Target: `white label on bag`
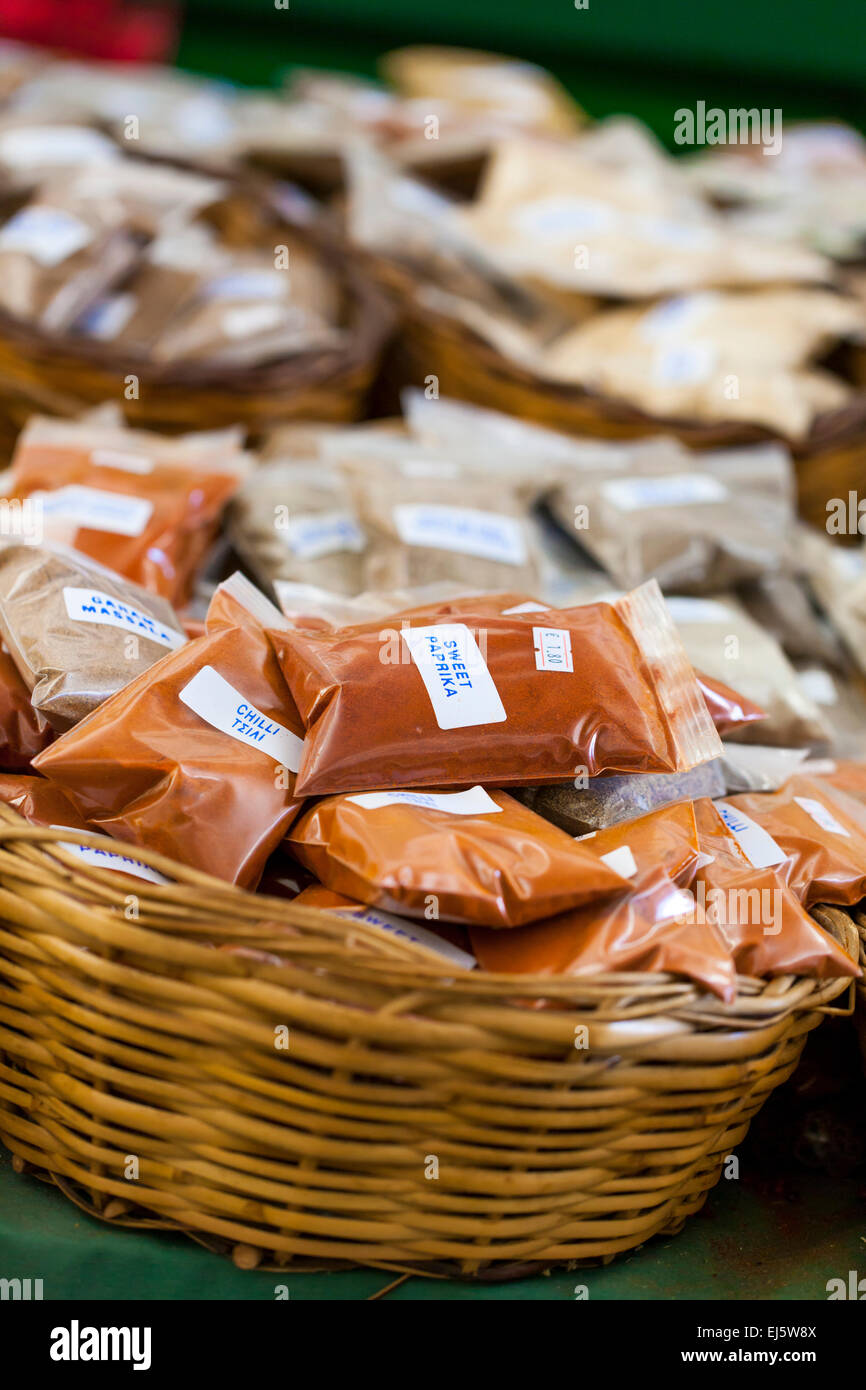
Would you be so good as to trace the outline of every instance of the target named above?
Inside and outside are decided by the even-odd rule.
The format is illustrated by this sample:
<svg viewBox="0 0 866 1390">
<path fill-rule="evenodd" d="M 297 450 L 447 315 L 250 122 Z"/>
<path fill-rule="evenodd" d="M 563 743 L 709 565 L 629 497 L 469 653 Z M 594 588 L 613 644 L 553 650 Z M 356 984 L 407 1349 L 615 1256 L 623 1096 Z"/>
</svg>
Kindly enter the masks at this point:
<svg viewBox="0 0 866 1390">
<path fill-rule="evenodd" d="M 705 383 L 710 377 L 716 365 L 717 356 L 713 344 L 703 342 L 691 342 L 671 345 L 659 349 L 653 361 L 653 374 L 655 382 L 661 385 L 685 386 Z"/>
<path fill-rule="evenodd" d="M 730 623 L 736 620 L 737 614 L 728 605 L 714 600 L 683 596 L 666 596 L 665 600 L 668 610 L 675 623 L 679 624 L 700 623 Z"/>
<path fill-rule="evenodd" d="M 152 514 L 154 504 L 149 500 L 73 484 L 50 492 L 35 492 L 32 496 L 40 502 L 44 518 L 49 523 L 54 520 L 80 528 L 133 537 L 141 535 Z"/>
<path fill-rule="evenodd" d="M 227 310 L 221 315 L 220 324 L 222 330 L 228 338 L 234 339 L 245 338 L 255 333 L 270 330 L 283 322 L 285 317 L 283 306 L 271 303 L 255 303 Z"/>
<path fill-rule="evenodd" d="M 373 908 L 367 907 L 362 910 L 343 908 L 333 909 L 335 915 L 355 919 L 394 935 L 405 938 L 425 947 L 461 969 L 473 969 L 477 963 L 474 957 L 457 946 L 409 920 Z"/>
<path fill-rule="evenodd" d="M 394 523 L 401 540 L 408 545 L 453 551 L 512 565 L 522 565 L 526 559 L 526 542 L 521 522 L 516 518 L 482 510 L 435 504 L 402 504 L 393 508 Z"/>
<path fill-rule="evenodd" d="M 124 872 L 160 885 L 168 884 L 170 880 L 152 868 L 134 859 L 116 852 L 92 846 L 86 846 L 73 842 L 60 841 L 58 845 L 91 867 L 105 868 L 120 872 Z M 52 825 L 51 828 L 76 833 L 75 828 L 61 825 Z"/>
<path fill-rule="evenodd" d="M 348 796 L 347 800 L 364 808 L 374 810 L 387 806 L 403 804 L 440 811 L 451 815 L 464 816 L 500 813 L 502 808 L 496 804 L 484 788 L 477 786 L 468 790 L 454 793 L 433 793 L 409 791 L 375 792 Z"/>
<path fill-rule="evenodd" d="M 800 669 L 797 674 L 801 686 L 811 700 L 818 704 L 825 705 L 832 705 L 837 703 L 838 695 L 836 687 L 832 677 L 828 671 L 819 667 Z"/>
<path fill-rule="evenodd" d="M 71 620 L 110 626 L 143 637 L 172 650 L 184 645 L 187 639 L 184 634 L 160 623 L 150 615 L 101 591 L 75 587 L 64 587 L 63 592 L 67 613 Z"/>
<path fill-rule="evenodd" d="M 447 460 L 433 460 L 405 459 L 399 464 L 400 472 L 407 477 L 418 477 L 457 478 L 461 473 L 460 465 L 453 461 Z"/>
<path fill-rule="evenodd" d="M 62 262 L 93 240 L 93 232 L 84 222 L 63 210 L 47 207 L 26 207 L 12 217 L 0 231 L 0 250 L 25 253 L 44 266 L 52 267 Z"/>
<path fill-rule="evenodd" d="M 103 341 L 109 341 L 115 338 L 128 324 L 136 307 L 137 299 L 131 292 L 106 297 L 87 310 L 79 322 L 78 331 L 87 336 Z"/>
<path fill-rule="evenodd" d="M 464 624 L 454 623 L 403 629 L 402 636 L 425 685 L 439 728 L 445 730 L 483 725 L 505 721 L 507 717 L 498 692 L 472 633 Z"/>
<path fill-rule="evenodd" d="M 672 506 L 719 502 L 727 498 L 728 492 L 722 483 L 712 476 L 698 473 L 686 473 L 654 477 L 641 478 L 637 477 L 613 480 L 604 483 L 601 489 L 603 497 L 619 510 L 627 511 Z"/>
<path fill-rule="evenodd" d="M 29 167 L 43 163 L 54 165 L 78 165 L 115 160 L 119 155 L 114 143 L 108 136 L 87 127 L 53 125 L 49 126 L 27 126 L 5 131 L 0 137 L 0 161 L 12 167 Z"/>
<path fill-rule="evenodd" d="M 795 796 L 794 800 L 819 827 L 829 832 L 850 838 L 850 832 L 838 821 L 824 804 L 817 800 L 805 797 Z"/>
<path fill-rule="evenodd" d="M 573 672 L 573 659 L 570 632 L 565 629 L 532 627 L 536 670 Z"/>
<path fill-rule="evenodd" d="M 280 765 L 294 772 L 299 770 L 303 740 L 291 731 L 262 713 L 212 667 L 203 666 L 179 693 L 180 700 L 209 725 L 248 747 L 258 748 Z"/>
<path fill-rule="evenodd" d="M 366 543 L 366 538 L 353 514 L 345 509 L 314 513 L 306 513 L 289 516 L 288 526 L 277 531 L 293 552 L 299 559 L 314 559 L 336 552 L 362 552 Z"/>
<path fill-rule="evenodd" d="M 638 333 L 643 340 L 649 342 L 661 342 L 678 339 L 700 321 L 719 300 L 718 293 L 707 292 L 673 297 L 661 302 L 643 315 L 638 324 Z"/>
<path fill-rule="evenodd" d="M 609 227 L 617 219 L 609 205 L 600 201 L 568 196 L 551 196 L 532 201 L 517 207 L 510 214 L 510 220 L 522 232 L 532 236 L 556 238 L 596 231 Z"/>
<path fill-rule="evenodd" d="M 759 868 L 770 867 L 784 862 L 787 856 L 777 843 L 762 827 L 740 810 L 723 801 L 714 801 L 714 805 L 719 813 L 725 825 L 740 847 L 753 867 Z"/>
<path fill-rule="evenodd" d="M 282 297 L 288 287 L 284 271 L 248 269 L 232 271 L 206 282 L 203 292 L 204 298 L 211 300 L 239 300 L 272 299 Z"/>
<path fill-rule="evenodd" d="M 143 475 L 151 473 L 154 467 L 153 460 L 146 456 L 133 454 L 112 449 L 97 448 L 91 451 L 90 460 L 94 466 L 107 468 L 128 473 Z"/>
<path fill-rule="evenodd" d="M 614 850 L 602 855 L 601 860 L 617 873 L 626 878 L 632 878 L 637 874 L 638 870 L 632 851 L 628 845 L 623 845 Z"/>
<path fill-rule="evenodd" d="M 540 612 L 549 611 L 550 605 L 546 605 L 533 600 L 530 600 L 503 610 L 501 616 L 506 616 L 519 614 L 527 612 Z"/>
</svg>

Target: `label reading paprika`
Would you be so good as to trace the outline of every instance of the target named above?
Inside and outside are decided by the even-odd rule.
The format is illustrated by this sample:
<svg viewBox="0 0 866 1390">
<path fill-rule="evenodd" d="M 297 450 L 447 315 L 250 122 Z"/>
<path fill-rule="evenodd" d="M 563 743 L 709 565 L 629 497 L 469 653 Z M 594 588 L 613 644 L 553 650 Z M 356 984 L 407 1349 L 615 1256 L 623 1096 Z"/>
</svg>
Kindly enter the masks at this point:
<svg viewBox="0 0 866 1390">
<path fill-rule="evenodd" d="M 472 632 L 465 624 L 456 623 L 404 629 L 402 636 L 425 685 L 439 728 L 445 730 L 503 722 L 507 717 L 498 692 Z"/>
<path fill-rule="evenodd" d="M 374 908 L 365 907 L 361 910 L 353 909 L 335 909 L 335 915 L 356 919 L 393 935 L 404 938 L 425 947 L 459 968 L 470 970 L 477 965 L 475 957 L 448 941 L 435 935 L 423 927 L 388 913 L 381 912 Z"/>
<path fill-rule="evenodd" d="M 259 748 L 276 762 L 294 772 L 299 768 L 303 740 L 286 728 L 262 713 L 212 667 L 207 665 L 202 667 L 179 693 L 181 701 L 208 724 L 247 746 Z"/>
<path fill-rule="evenodd" d="M 160 885 L 168 884 L 170 880 L 156 870 L 138 860 L 116 852 L 94 846 L 88 846 L 73 842 L 60 841 L 58 846 L 73 855 L 89 866 L 123 872 Z M 61 825 L 52 825 L 52 829 L 67 830 L 74 834 L 74 828 Z"/>
</svg>

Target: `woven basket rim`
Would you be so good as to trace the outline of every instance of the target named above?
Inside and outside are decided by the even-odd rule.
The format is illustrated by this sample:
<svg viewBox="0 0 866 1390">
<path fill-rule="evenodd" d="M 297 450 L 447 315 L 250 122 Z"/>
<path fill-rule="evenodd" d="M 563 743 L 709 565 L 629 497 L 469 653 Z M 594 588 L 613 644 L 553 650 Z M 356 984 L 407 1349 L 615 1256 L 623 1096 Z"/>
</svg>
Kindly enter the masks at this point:
<svg viewBox="0 0 866 1390">
<path fill-rule="evenodd" d="M 0 873 L 15 872 L 5 852 L 10 843 L 25 847 L 20 861 L 47 870 L 51 891 L 68 892 L 70 899 L 105 906 L 113 913 L 132 896 L 163 914 L 165 927 L 189 945 L 199 965 L 231 973 L 277 980 L 288 963 L 273 958 L 281 950 L 304 957 L 323 950 L 336 977 L 389 981 L 402 991 L 416 989 L 431 1001 L 472 997 L 484 1006 L 496 1005 L 538 1018 L 538 1012 L 525 1006 L 533 1000 L 552 999 L 576 1009 L 603 1006 L 606 1012 L 644 1022 L 687 1017 L 708 1026 L 748 1026 L 748 1021 L 825 1007 L 854 983 L 849 977 L 821 981 L 810 977 L 785 976 L 763 979 L 738 974 L 736 1001 L 726 1004 L 691 981 L 665 972 L 617 971 L 574 976 L 522 975 L 459 970 L 414 942 L 387 935 L 357 919 L 318 908 L 298 906 L 293 900 L 250 892 L 145 848 L 112 840 L 100 833 L 31 825 L 14 809 L 0 802 Z M 174 880 L 166 886 L 121 875 L 80 860 L 63 850 L 63 843 L 114 849 Z M 850 912 L 834 907 L 820 907 L 821 925 L 839 940 L 849 956 L 866 967 L 866 915 L 859 928 Z M 234 952 L 220 951 L 219 967 L 207 935 L 209 914 L 232 917 L 235 927 L 231 942 Z M 279 930 L 293 927 L 298 934 L 279 945 Z M 153 930 L 137 921 L 136 930 Z M 236 955 L 238 947 L 253 954 Z"/>
<path fill-rule="evenodd" d="M 424 329 L 432 329 L 450 338 L 457 351 L 471 354 L 484 370 L 501 384 L 517 384 L 561 405 L 579 404 L 594 410 L 601 419 L 629 429 L 633 434 L 669 432 L 687 437 L 687 443 L 696 448 L 724 447 L 783 440 L 797 458 L 807 458 L 825 448 L 866 439 L 866 389 L 855 389 L 851 403 L 817 416 L 807 437 L 794 441 L 761 424 L 733 421 L 706 422 L 694 418 L 653 415 L 625 401 L 577 386 L 545 380 L 504 355 L 467 324 L 432 306 L 418 304 L 413 292 L 416 278 L 407 267 L 384 256 L 365 252 L 362 258 L 379 285 L 399 301 L 402 319 Z"/>
</svg>

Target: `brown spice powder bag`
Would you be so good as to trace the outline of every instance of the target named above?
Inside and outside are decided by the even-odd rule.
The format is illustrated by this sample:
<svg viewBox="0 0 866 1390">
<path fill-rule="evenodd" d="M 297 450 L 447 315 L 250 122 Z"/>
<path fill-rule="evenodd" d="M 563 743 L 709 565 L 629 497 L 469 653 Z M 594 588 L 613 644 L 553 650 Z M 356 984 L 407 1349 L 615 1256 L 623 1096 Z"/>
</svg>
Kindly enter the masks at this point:
<svg viewBox="0 0 866 1390">
<path fill-rule="evenodd" d="M 209 633 L 163 658 L 57 741 L 33 764 L 62 788 L 93 827 L 129 843 L 141 845 L 241 886 L 254 888 L 272 851 L 277 847 L 301 805 L 294 795 L 294 771 L 299 761 L 302 729 L 260 620 L 279 621 L 279 614 L 259 595 L 247 603 L 249 586 L 230 581 L 215 595 Z"/>
<path fill-rule="evenodd" d="M 29 694 L 33 710 L 58 730 L 66 730 L 167 653 L 183 645 L 187 639 L 170 604 L 70 549 L 11 543 L 0 547 L 0 631 Z"/>
<path fill-rule="evenodd" d="M 533 612 L 456 621 L 404 618 L 393 628 L 368 625 L 331 633 L 276 630 L 270 634 L 307 732 L 297 787 L 302 794 L 418 787 L 503 786 L 565 780 L 585 772 L 679 771 L 718 755 L 721 745 L 658 588 L 654 582 L 615 602 L 545 612 L 542 626 Z"/>
<path fill-rule="evenodd" d="M 715 804 L 724 822 L 751 863 L 760 868 L 775 867 L 806 909 L 819 902 L 851 907 L 866 895 L 866 818 L 860 805 L 827 783 L 801 774 L 794 776 L 776 793 L 745 793 Z"/>
<path fill-rule="evenodd" d="M 235 430 L 168 438 L 86 416 L 76 422 L 33 416 L 19 437 L 12 462 L 11 498 L 38 498 L 47 538 L 60 540 L 173 603 L 181 604 L 189 595 L 197 571 L 216 532 L 223 507 L 250 466 Z"/>
<path fill-rule="evenodd" d="M 434 905 L 436 919 L 509 928 L 623 890 L 623 878 L 589 847 L 584 847 L 502 791 L 489 793 L 479 785 L 463 792 L 379 792 L 324 798 L 290 828 L 286 843 L 296 857 L 330 889 L 386 910 L 424 919 Z"/>
<path fill-rule="evenodd" d="M 715 926 L 694 921 L 695 902 L 691 894 L 677 887 L 661 869 L 653 869 L 637 878 L 631 890 L 607 905 L 585 907 L 508 932 L 497 932 L 473 926 L 469 938 L 481 969 L 517 975 L 589 975 L 616 971 L 663 972 L 688 977 L 729 1003 L 736 997 L 736 977 L 731 954 Z"/>
<path fill-rule="evenodd" d="M 698 906 L 703 915 L 716 926 L 728 944 L 739 972 L 760 978 L 789 974 L 825 979 L 860 975 L 859 967 L 807 913 L 785 881 L 784 873 L 772 867 L 754 867 L 712 803 L 705 799 L 695 804 L 700 844 L 709 862 L 699 868 L 695 888 Z"/>
</svg>

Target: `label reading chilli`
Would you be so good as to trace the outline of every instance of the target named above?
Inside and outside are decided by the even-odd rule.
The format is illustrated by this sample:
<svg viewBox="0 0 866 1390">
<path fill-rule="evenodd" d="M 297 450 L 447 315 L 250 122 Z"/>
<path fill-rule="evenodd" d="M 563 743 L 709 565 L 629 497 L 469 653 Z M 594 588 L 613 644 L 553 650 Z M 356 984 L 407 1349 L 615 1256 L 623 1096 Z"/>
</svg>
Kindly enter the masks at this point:
<svg viewBox="0 0 866 1390">
<path fill-rule="evenodd" d="M 179 697 L 182 702 L 208 724 L 247 746 L 259 748 L 276 762 L 294 772 L 298 772 L 303 741 L 291 731 L 262 713 L 211 666 L 203 666 L 180 692 Z"/>
<path fill-rule="evenodd" d="M 496 687 L 472 633 L 464 624 L 454 623 L 403 630 L 402 636 L 425 685 L 439 728 L 446 730 L 503 722 L 506 714 Z"/>
</svg>

